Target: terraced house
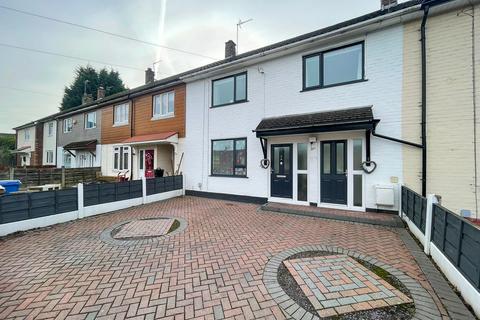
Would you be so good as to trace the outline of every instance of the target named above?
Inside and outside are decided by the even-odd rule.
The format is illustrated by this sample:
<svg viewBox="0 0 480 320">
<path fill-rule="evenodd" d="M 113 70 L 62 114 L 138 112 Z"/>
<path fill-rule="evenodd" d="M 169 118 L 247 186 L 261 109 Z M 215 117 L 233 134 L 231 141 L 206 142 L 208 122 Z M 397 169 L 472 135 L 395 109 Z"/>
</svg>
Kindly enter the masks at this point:
<svg viewBox="0 0 480 320">
<path fill-rule="evenodd" d="M 403 163 L 408 164 L 403 167 L 405 184 L 417 192 L 432 193 L 441 196 L 443 205 L 458 213 L 468 216 L 479 218 L 479 162 L 478 99 L 480 91 L 479 74 L 480 52 L 480 26 L 478 22 L 480 15 L 479 1 L 448 1 L 438 5 L 438 1 L 426 1 L 423 6 L 422 15 L 404 25 L 402 118 L 402 138 L 418 144 L 427 144 L 425 149 L 405 145 L 403 152 Z M 422 55 L 422 41 L 426 45 Z M 421 31 L 424 18 L 424 36 Z"/>
<path fill-rule="evenodd" d="M 382 9 L 367 15 L 236 56 L 234 43 L 226 43 L 226 59 L 219 64 L 213 64 L 191 73 L 182 78 L 187 84 L 187 135 L 185 147 L 186 160 L 185 164 L 186 188 L 192 194 L 230 198 L 237 197 L 262 202 L 271 201 L 364 211 L 369 210 L 397 210 L 397 183 L 403 181 L 402 145 L 377 136 L 382 135 L 400 138 L 402 133 L 403 44 L 404 34 L 403 22 L 419 14 L 418 2 L 412 1 L 396 5 L 386 1 Z"/>
<path fill-rule="evenodd" d="M 46 166 L 56 166 L 56 121 L 54 118 L 55 114 L 44 118 L 40 119 L 15 128 L 16 132 L 16 148 L 13 152 L 16 156 L 16 165 L 22 167 L 28 167 L 33 166 L 37 167 Z"/>
<path fill-rule="evenodd" d="M 145 85 L 94 101 L 57 115 L 57 166 L 101 166 L 103 175 L 112 176 L 124 174 L 134 179 L 162 174 L 185 173 L 186 190 L 191 194 L 262 202 L 269 201 L 362 211 L 398 210 L 398 184 L 404 183 L 421 193 L 438 193 L 453 210 L 475 211 L 478 204 L 476 105 L 478 48 L 477 0 L 442 0 L 397 2 L 385 0 L 378 11 L 245 53 L 237 54 L 235 43 L 228 41 L 225 45 L 225 59 L 155 82 L 153 71 L 147 69 Z M 22 146 L 34 148 L 19 139 L 19 153 Z"/>
<path fill-rule="evenodd" d="M 183 156 L 183 140 L 185 136 L 185 85 L 175 77 L 158 81 L 154 81 L 154 74 L 151 69 L 147 69 L 145 74 L 146 84 L 121 95 L 102 108 L 102 175 L 113 176 L 123 173 L 134 179 L 138 179 L 142 177 L 154 177 L 157 169 L 157 174 L 170 175 L 181 171 L 181 164 Z"/>
<path fill-rule="evenodd" d="M 84 105 L 60 113 L 56 118 L 58 123 L 57 128 L 57 167 L 74 168 L 100 167 L 101 161 L 101 147 L 99 143 L 101 135 L 101 113 L 97 102 L 104 98 L 104 93 L 103 89 L 99 89 L 98 96 L 100 97 L 95 103 L 87 96 L 83 101 Z"/>
</svg>

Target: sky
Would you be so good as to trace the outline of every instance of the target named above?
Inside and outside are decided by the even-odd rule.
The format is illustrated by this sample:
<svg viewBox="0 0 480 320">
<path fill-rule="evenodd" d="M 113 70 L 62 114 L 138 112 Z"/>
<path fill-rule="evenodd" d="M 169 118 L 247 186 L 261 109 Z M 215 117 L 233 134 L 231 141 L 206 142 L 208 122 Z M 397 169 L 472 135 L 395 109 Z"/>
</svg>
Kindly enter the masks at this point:
<svg viewBox="0 0 480 320">
<path fill-rule="evenodd" d="M 14 132 L 12 128 L 57 112 L 63 95 L 64 88 L 72 82 L 75 68 L 88 64 L 99 69 L 105 67 L 117 70 L 128 89 L 144 84 L 144 69 L 155 65 L 157 79 L 215 61 L 204 56 L 220 59 L 224 56 L 224 43 L 230 39 L 236 42 L 236 25 L 239 20 L 254 19 L 242 26 L 239 35 L 239 53 L 250 50 L 321 28 L 379 9 L 381 0 L 244 0 L 240 1 L 222 0 L 151 0 L 133 1 L 129 0 L 81 1 L 47 0 L 0 0 L 0 5 L 143 40 L 199 54 L 193 55 L 127 40 L 11 11 L 0 7 L 0 132 Z M 81 58 L 85 61 L 11 48 L 5 45 L 52 52 Z"/>
</svg>

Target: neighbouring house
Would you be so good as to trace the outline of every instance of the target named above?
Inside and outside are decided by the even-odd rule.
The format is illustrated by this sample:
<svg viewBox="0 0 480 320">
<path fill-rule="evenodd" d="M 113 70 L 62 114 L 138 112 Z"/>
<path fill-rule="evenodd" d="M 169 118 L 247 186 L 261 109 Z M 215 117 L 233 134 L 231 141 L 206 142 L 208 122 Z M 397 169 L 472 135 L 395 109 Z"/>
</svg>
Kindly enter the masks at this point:
<svg viewBox="0 0 480 320">
<path fill-rule="evenodd" d="M 98 101 L 104 98 L 104 93 L 103 88 L 100 88 L 97 96 L 101 97 L 96 101 L 92 101 L 91 96 L 86 95 L 81 106 L 61 112 L 56 117 L 57 123 L 57 167 L 74 168 L 101 167 L 101 147 L 100 143 L 101 135 L 101 111 L 99 110 Z"/>
<path fill-rule="evenodd" d="M 119 98 L 109 105 L 102 108 L 102 174 L 108 176 L 115 176 L 122 172 L 134 179 L 142 177 L 154 177 L 156 168 L 162 171 L 164 175 L 172 175 L 181 171 L 181 161 L 183 153 L 183 140 L 185 136 L 185 85 L 175 78 L 171 78 L 154 82 L 154 74 L 151 69 L 146 70 L 146 85 L 133 89 L 129 94 Z"/>
<path fill-rule="evenodd" d="M 402 145 L 388 139 L 400 138 L 402 134 L 403 55 L 404 23 L 421 15 L 419 0 L 397 4 L 393 1 L 383 1 L 381 10 L 316 31 L 238 55 L 232 40 L 226 43 L 225 60 L 202 67 L 181 76 L 182 80 L 187 83 L 187 104 L 184 172 L 188 194 L 264 202 L 270 201 L 363 211 L 368 210 L 398 210 L 398 183 L 403 181 L 405 163 L 402 157 Z"/>
<path fill-rule="evenodd" d="M 16 132 L 16 149 L 11 152 L 16 155 L 16 165 L 20 167 L 42 166 L 43 162 L 43 123 L 38 121 L 34 121 L 18 127 L 14 128 Z"/>
<path fill-rule="evenodd" d="M 403 146 L 404 180 L 405 184 L 419 193 L 436 194 L 440 196 L 443 205 L 455 212 L 479 218 L 479 177 L 480 135 L 478 126 L 479 120 L 478 107 L 480 92 L 480 25 L 480 8 L 479 1 L 450 1 L 445 3 L 437 1 L 425 1 L 423 8 L 426 12 L 425 19 L 425 57 L 422 62 L 422 15 L 404 25 L 403 36 L 404 40 L 403 55 L 403 109 L 401 118 L 403 139 L 422 145 L 422 104 L 425 111 L 425 140 L 424 167 L 422 167 L 422 148 Z M 422 73 L 423 67 L 425 71 L 424 92 L 422 88 Z"/>
</svg>

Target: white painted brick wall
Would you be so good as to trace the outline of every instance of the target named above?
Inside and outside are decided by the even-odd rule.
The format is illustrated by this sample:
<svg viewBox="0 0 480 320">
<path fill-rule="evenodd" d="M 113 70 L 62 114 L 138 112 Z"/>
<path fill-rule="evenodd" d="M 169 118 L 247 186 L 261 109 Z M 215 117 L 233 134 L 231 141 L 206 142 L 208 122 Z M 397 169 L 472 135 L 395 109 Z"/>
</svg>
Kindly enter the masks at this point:
<svg viewBox="0 0 480 320">
<path fill-rule="evenodd" d="M 234 73 L 248 70 L 248 102 L 229 106 L 210 109 L 211 97 L 211 78 L 195 81 L 187 84 L 187 102 L 185 152 L 186 189 L 237 194 L 264 197 L 268 197 L 269 170 L 260 169 L 259 162 L 263 157 L 259 140 L 252 131 L 264 117 L 322 111 L 373 105 L 374 116 L 381 120 L 377 132 L 397 137 L 401 135 L 402 74 L 403 29 L 400 25 L 372 33 L 365 36 L 366 66 L 366 77 L 368 81 L 359 83 L 305 92 L 300 92 L 302 88 L 302 55 L 323 50 L 322 46 L 311 51 L 294 54 L 236 70 Z M 216 177 L 210 177 L 210 139 L 232 138 L 247 137 L 248 141 L 248 179 Z M 390 177 L 395 176 L 402 180 L 402 167 L 401 146 L 395 143 L 372 137 L 372 160 L 377 162 L 378 168 L 372 175 L 366 175 L 367 207 L 375 207 L 374 184 L 390 184 Z M 364 38 L 354 38 L 352 43 Z M 258 71 L 259 67 L 263 69 L 264 75 Z M 228 75 L 224 74 L 212 79 Z"/>
</svg>

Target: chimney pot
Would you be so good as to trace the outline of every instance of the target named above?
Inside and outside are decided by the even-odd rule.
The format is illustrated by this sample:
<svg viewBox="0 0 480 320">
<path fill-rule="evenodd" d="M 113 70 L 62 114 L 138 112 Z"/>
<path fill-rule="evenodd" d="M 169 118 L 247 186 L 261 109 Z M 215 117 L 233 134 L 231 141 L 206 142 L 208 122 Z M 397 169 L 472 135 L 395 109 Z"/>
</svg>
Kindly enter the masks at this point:
<svg viewBox="0 0 480 320">
<path fill-rule="evenodd" d="M 154 71 L 150 68 L 148 68 L 145 72 L 145 84 L 149 84 L 154 82 L 154 78 L 155 76 Z"/>
<path fill-rule="evenodd" d="M 225 56 L 226 60 L 228 58 L 234 57 L 236 54 L 236 43 L 231 40 L 230 40 L 225 43 Z"/>
<path fill-rule="evenodd" d="M 397 0 L 381 0 L 381 9 L 383 10 L 388 9 L 392 7 L 397 5 Z"/>
<path fill-rule="evenodd" d="M 105 98 L 105 90 L 103 86 L 99 86 L 101 87 L 98 87 L 97 92 L 97 100 L 99 100 Z"/>
</svg>

